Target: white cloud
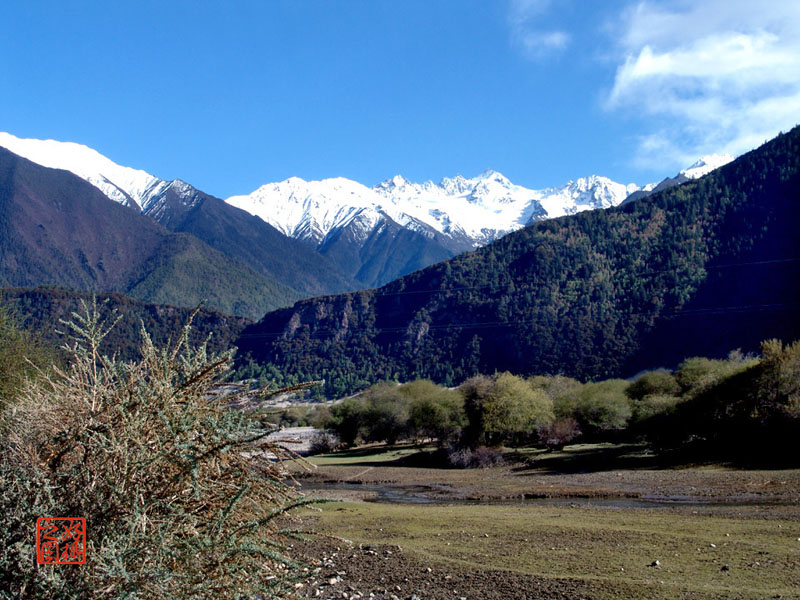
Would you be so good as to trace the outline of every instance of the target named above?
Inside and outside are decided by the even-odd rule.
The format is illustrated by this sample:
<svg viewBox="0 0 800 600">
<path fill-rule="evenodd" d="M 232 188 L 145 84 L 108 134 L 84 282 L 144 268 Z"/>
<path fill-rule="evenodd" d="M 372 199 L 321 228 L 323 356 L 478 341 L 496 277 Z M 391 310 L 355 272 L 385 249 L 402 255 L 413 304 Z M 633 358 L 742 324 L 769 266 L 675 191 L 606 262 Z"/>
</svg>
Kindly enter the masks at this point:
<svg viewBox="0 0 800 600">
<path fill-rule="evenodd" d="M 509 19 L 513 21 L 523 22 L 531 18 L 542 14 L 547 11 L 552 3 L 552 0 L 511 0 L 509 8 Z"/>
<path fill-rule="evenodd" d="M 637 159 L 641 166 L 685 165 L 702 155 L 717 152 L 740 154 L 800 122 L 800 3 L 784 0 L 762 0 L 758 2 L 734 0 L 707 0 L 703 2 L 640 2 L 624 12 L 618 34 L 620 59 L 613 86 L 605 102 L 608 109 L 634 112 L 651 120 L 652 129 L 640 138 Z"/>
<path fill-rule="evenodd" d="M 562 31 L 523 31 L 515 35 L 515 43 L 519 45 L 527 57 L 533 59 L 540 59 L 545 57 L 553 52 L 564 49 L 569 44 L 569 35 Z"/>
<path fill-rule="evenodd" d="M 570 35 L 563 30 L 542 28 L 537 22 L 550 8 L 552 0 L 511 0 L 509 7 L 508 18 L 512 42 L 528 58 L 532 60 L 540 60 L 566 48 L 570 41 Z"/>
</svg>

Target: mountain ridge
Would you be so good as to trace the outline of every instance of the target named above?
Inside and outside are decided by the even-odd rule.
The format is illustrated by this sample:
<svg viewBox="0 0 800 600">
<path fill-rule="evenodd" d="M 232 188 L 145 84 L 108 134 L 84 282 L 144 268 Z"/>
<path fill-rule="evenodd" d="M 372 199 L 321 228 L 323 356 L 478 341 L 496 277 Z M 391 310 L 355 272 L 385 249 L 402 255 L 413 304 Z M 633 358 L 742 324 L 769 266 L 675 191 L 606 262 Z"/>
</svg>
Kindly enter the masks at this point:
<svg viewBox="0 0 800 600">
<path fill-rule="evenodd" d="M 142 302 L 118 293 L 95 293 L 77 292 L 61 288 L 26 287 L 22 288 L 0 288 L 0 301 L 11 313 L 20 326 L 32 332 L 55 348 L 61 347 L 68 342 L 67 333 L 58 333 L 65 329 L 63 322 L 73 320 L 73 312 L 83 314 L 83 303 L 89 307 L 95 301 L 101 318 L 110 323 L 121 317 L 102 342 L 100 351 L 127 360 L 140 359 L 141 331 L 142 325 L 157 346 L 165 346 L 175 342 L 194 309 L 169 305 Z M 190 338 L 193 343 L 204 343 L 207 339 L 209 351 L 217 353 L 228 351 L 243 328 L 252 321 L 243 317 L 232 316 L 201 306 L 193 318 Z"/>
<path fill-rule="evenodd" d="M 299 242 L 281 235 L 271 225 L 195 188 L 181 179 L 163 180 L 143 171 L 119 165 L 92 149 L 79 144 L 49 140 L 22 139 L 0 131 L 0 146 L 43 166 L 64 169 L 77 175 L 97 188 L 112 200 L 137 211 L 159 223 L 172 232 L 190 234 L 234 260 L 243 262 L 257 272 L 298 292 L 298 296 L 308 296 L 352 290 L 358 287 L 357 283 L 339 271 L 337 266 Z"/>
<path fill-rule="evenodd" d="M 733 157 L 699 162 L 675 177 L 648 186 L 625 185 L 597 175 L 579 178 L 558 186 L 535 190 L 516 185 L 492 168 L 471 179 L 459 175 L 444 178 L 439 182 L 412 183 L 399 174 L 371 187 L 341 177 L 309 182 L 297 177 L 263 185 L 250 194 L 230 197 L 223 202 L 179 180 L 164 181 L 143 171 L 118 165 L 90 148 L 73 143 L 18 138 L 7 133 L 0 133 L 0 143 L 46 166 L 66 168 L 84 178 L 116 201 L 137 209 L 174 231 L 186 231 L 236 260 L 242 260 L 266 276 L 277 280 L 305 295 L 318 295 L 379 286 L 410 272 L 486 244 L 534 222 L 576 212 L 619 205 L 633 193 L 644 195 L 701 175 L 712 162 L 716 167 Z M 238 209 L 262 220 L 263 225 L 237 214 Z M 280 241 L 276 232 L 304 245 Z"/>
<path fill-rule="evenodd" d="M 233 259 L 186 233 L 174 233 L 129 206 L 112 201 L 97 188 L 69 171 L 47 168 L 0 147 L 0 285 L 16 287 L 54 285 L 92 292 L 122 292 L 141 300 L 194 307 L 205 299 L 212 306 L 224 312 L 258 318 L 268 309 L 290 303 L 302 296 L 286 286 L 257 273 L 244 263 Z"/>
</svg>

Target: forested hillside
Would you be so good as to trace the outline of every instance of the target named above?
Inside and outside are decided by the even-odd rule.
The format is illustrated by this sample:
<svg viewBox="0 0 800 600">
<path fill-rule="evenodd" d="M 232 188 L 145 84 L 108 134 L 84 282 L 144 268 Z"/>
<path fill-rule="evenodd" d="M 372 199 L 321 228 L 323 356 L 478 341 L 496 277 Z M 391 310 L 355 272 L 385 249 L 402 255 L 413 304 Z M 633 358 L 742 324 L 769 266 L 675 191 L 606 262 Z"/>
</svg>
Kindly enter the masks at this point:
<svg viewBox="0 0 800 600">
<path fill-rule="evenodd" d="M 141 327 L 144 326 L 154 343 L 162 346 L 177 339 L 192 310 L 173 306 L 139 302 L 119 294 L 97 294 L 96 299 L 100 314 L 110 324 L 120 315 L 120 320 L 103 341 L 102 351 L 110 355 L 114 354 L 123 359 L 138 359 L 141 342 Z M 81 302 L 92 304 L 92 295 L 54 288 L 0 288 L 0 306 L 7 310 L 21 327 L 35 333 L 37 337 L 55 347 L 60 346 L 69 340 L 57 331 L 65 331 L 64 321 L 71 321 L 73 312 L 83 313 Z M 228 315 L 202 307 L 192 322 L 192 342 L 201 342 L 208 337 L 210 351 L 221 352 L 228 350 L 242 329 L 251 322 L 246 319 Z"/>
<path fill-rule="evenodd" d="M 800 337 L 800 239 L 795 231 L 800 215 L 800 129 L 796 128 L 705 177 L 613 209 L 592 211 L 535 224 L 478 250 L 406 276 L 378 289 L 306 300 L 266 315 L 259 323 L 246 329 L 238 341 L 242 363 L 258 363 L 266 374 L 287 380 L 325 378 L 327 395 L 342 394 L 384 378 L 408 379 L 425 377 L 451 385 L 479 372 L 506 370 L 525 375 L 559 373 L 585 379 L 630 375 L 644 367 L 673 366 L 688 355 L 715 356 L 737 347 L 755 351 L 761 340 L 774 337 L 790 340 Z"/>
</svg>

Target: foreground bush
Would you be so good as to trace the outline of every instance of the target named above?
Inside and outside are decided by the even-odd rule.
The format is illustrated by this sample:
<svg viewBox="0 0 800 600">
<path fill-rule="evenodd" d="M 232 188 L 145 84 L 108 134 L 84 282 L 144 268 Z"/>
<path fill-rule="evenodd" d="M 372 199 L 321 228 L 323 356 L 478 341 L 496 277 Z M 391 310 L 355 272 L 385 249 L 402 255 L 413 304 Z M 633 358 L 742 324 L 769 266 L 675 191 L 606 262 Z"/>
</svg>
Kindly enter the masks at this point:
<svg viewBox="0 0 800 600">
<path fill-rule="evenodd" d="M 5 436 L 0 442 L 0 510 L 3 514 L 0 535 L 0 598 L 120 599 L 263 598 L 282 596 L 293 584 L 293 562 L 281 552 L 282 524 L 289 509 L 300 504 L 290 487 L 283 483 L 285 473 L 280 462 L 264 460 L 263 451 L 282 452 L 264 440 L 271 430 L 242 411 L 227 410 L 208 394 L 226 370 L 229 356 L 208 356 L 204 344 L 194 350 L 188 343 L 189 326 L 172 348 L 156 349 L 143 331 L 142 361 L 126 364 L 97 353 L 106 332 L 94 306 L 71 325 L 76 338 L 70 366 L 25 387 L 15 405 L 3 414 Z M 41 517 L 78 516 L 87 518 L 87 562 L 83 566 L 36 566 L 34 546 L 36 518 Z"/>
</svg>

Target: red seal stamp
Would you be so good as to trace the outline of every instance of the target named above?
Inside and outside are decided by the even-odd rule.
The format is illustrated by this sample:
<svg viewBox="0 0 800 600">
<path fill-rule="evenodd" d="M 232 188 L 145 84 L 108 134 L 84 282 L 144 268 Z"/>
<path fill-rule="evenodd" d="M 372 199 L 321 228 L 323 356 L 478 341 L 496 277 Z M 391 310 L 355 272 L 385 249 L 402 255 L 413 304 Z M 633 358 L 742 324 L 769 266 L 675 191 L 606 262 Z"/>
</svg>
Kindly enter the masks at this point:
<svg viewBox="0 0 800 600">
<path fill-rule="evenodd" d="M 38 564 L 86 564 L 86 519 L 77 517 L 42 517 L 37 520 L 36 527 L 36 540 L 37 560 Z"/>
</svg>

